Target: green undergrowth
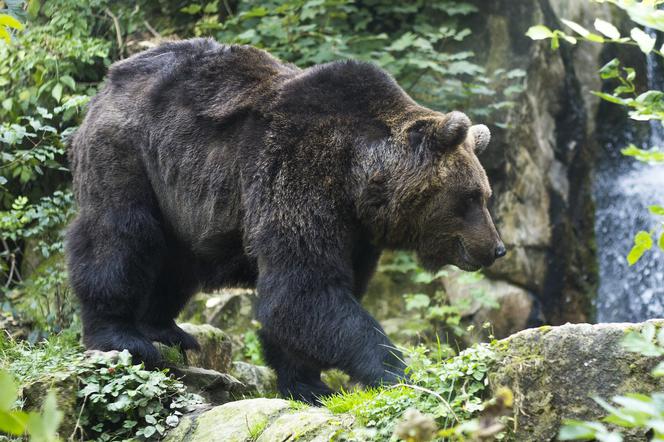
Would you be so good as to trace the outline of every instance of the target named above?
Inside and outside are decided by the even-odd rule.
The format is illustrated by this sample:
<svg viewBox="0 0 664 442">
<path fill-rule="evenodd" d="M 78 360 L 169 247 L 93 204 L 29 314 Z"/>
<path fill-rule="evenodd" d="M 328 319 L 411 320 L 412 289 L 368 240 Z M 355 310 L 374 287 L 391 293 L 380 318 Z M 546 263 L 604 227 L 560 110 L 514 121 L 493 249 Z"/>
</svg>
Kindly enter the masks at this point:
<svg viewBox="0 0 664 442">
<path fill-rule="evenodd" d="M 491 344 L 479 344 L 445 360 L 441 353 L 427 351 L 423 346 L 407 351 L 409 366 L 407 372 L 411 381 L 407 384 L 399 384 L 391 387 L 370 389 L 356 389 L 339 393 L 324 400 L 323 404 L 334 413 L 350 413 L 357 418 L 358 429 L 346 436 L 348 440 L 392 440 L 394 428 L 407 410 L 414 409 L 434 418 L 440 434 L 450 434 L 449 430 L 474 417 L 482 410 L 488 381 L 487 373 L 491 370 L 495 357 Z"/>
<path fill-rule="evenodd" d="M 182 415 L 202 402 L 201 398 L 186 391 L 185 385 L 167 371 L 148 371 L 140 364 L 132 364 L 131 355 L 125 350 L 114 355 L 98 354 L 85 358 L 82 348 L 73 335 L 57 335 L 36 345 L 16 341 L 3 337 L 0 341 L 0 370 L 9 373 L 19 385 L 21 393 L 15 407 L 29 409 L 39 407 L 45 390 L 54 389 L 58 400 L 58 405 L 65 416 L 60 432 L 62 438 L 102 441 L 119 440 L 152 440 L 161 438 L 169 428 L 177 426 Z"/>
</svg>

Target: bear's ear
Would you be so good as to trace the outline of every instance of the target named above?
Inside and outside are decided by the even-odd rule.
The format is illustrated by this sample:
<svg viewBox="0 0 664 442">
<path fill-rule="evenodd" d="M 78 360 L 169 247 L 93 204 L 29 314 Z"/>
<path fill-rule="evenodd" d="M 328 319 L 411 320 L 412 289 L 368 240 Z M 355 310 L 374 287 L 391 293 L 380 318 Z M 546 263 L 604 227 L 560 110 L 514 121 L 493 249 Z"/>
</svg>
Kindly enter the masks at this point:
<svg viewBox="0 0 664 442">
<path fill-rule="evenodd" d="M 453 149 L 462 144 L 468 135 L 468 131 L 471 125 L 470 119 L 464 114 L 460 112 L 455 111 L 447 114 L 441 118 L 438 117 L 421 119 L 415 122 L 408 131 L 408 140 L 411 147 L 415 149 L 424 144 L 429 149 L 440 152 Z"/>
<path fill-rule="evenodd" d="M 438 138 L 444 147 L 450 147 L 454 148 L 462 144 L 466 140 L 471 123 L 470 118 L 463 113 L 458 111 L 453 111 L 447 114 L 446 114 L 441 126 L 438 131 Z"/>
<path fill-rule="evenodd" d="M 473 144 L 475 152 L 478 155 L 482 153 L 485 150 L 489 143 L 491 138 L 491 134 L 489 129 L 486 125 L 480 124 L 479 125 L 475 125 L 470 128 L 469 133 L 470 140 Z"/>
</svg>

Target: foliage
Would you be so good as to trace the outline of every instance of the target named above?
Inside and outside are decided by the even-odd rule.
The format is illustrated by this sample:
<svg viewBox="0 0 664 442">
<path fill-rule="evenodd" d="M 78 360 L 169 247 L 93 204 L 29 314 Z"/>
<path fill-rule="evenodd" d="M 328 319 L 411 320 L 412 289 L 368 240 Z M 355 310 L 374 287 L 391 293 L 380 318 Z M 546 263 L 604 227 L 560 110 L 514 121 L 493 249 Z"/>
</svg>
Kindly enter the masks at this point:
<svg viewBox="0 0 664 442">
<path fill-rule="evenodd" d="M 167 428 L 177 426 L 181 415 L 202 400 L 198 397 L 186 392 L 185 386 L 166 371 L 149 371 L 144 369 L 142 364 L 134 365 L 127 350 L 116 354 L 96 354 L 86 358 L 72 333 L 52 337 L 38 345 L 7 340 L 0 341 L 0 369 L 8 370 L 16 375 L 23 386 L 50 381 L 56 373 L 75 379 L 78 386 L 78 398 L 75 410 L 67 410 L 78 415 L 77 430 L 84 439 L 104 441 L 137 438 L 141 440 L 154 439 L 163 434 Z"/>
<path fill-rule="evenodd" d="M 653 434 L 648 440 L 664 442 L 664 393 L 657 392 L 650 395 L 638 394 L 626 394 L 612 398 L 612 404 L 599 397 L 593 398 L 601 407 L 609 413 L 602 421 L 617 427 L 627 429 L 640 429 L 642 433 Z M 664 327 L 657 330 L 654 324 L 646 323 L 640 332 L 630 331 L 624 338 L 622 344 L 627 350 L 651 357 L 664 357 Z M 610 431 L 604 423 L 568 420 L 560 430 L 559 439 L 564 440 L 597 440 L 601 442 L 620 442 L 624 439 L 619 431 Z M 659 377 L 664 376 L 664 362 L 659 362 L 652 372 L 653 376 Z"/>
<path fill-rule="evenodd" d="M 243 337 L 244 341 L 244 345 L 242 349 L 244 358 L 249 362 L 256 365 L 265 365 L 262 354 L 262 348 L 260 340 L 256 331 L 251 329 L 244 333 Z"/>
<path fill-rule="evenodd" d="M 57 429 L 64 413 L 58 410 L 54 393 L 49 391 L 44 401 L 41 412 L 26 412 L 14 409 L 18 396 L 18 387 L 14 379 L 8 372 L 0 370 L 0 433 L 18 436 L 28 434 L 32 442 L 54 442 L 59 440 L 57 436 Z"/>
<path fill-rule="evenodd" d="M 443 111 L 459 107 L 479 118 L 499 117 L 511 105 L 510 98 L 522 90 L 523 70 L 486 72 L 474 62 L 474 53 L 463 48 L 471 32 L 460 23 L 476 11 L 475 7 L 461 0 L 448 0 L 433 3 L 419 0 L 401 6 L 382 0 L 284 0 L 232 2 L 222 1 L 185 2 L 168 0 L 131 2 L 55 0 L 49 2 L 12 0 L 13 8 L 8 12 L 25 22 L 25 30 L 14 35 L 10 45 L 0 42 L 0 220 L 0 276 L 0 306 L 20 316 L 35 319 L 33 338 L 68 327 L 75 319 L 71 296 L 62 259 L 62 229 L 74 212 L 65 157 L 66 145 L 82 114 L 81 110 L 96 90 L 109 64 L 118 57 L 154 44 L 149 38 L 172 35 L 181 39 L 195 35 L 213 36 L 221 41 L 254 44 L 302 67 L 347 57 L 371 61 L 389 70 L 417 101 Z M 148 16 L 159 32 L 148 23 Z"/>
<path fill-rule="evenodd" d="M 87 6 L 100 6 L 104 3 L 92 0 L 87 4 L 66 0 L 43 3 L 34 0 L 27 4 L 21 1 L 12 2 L 28 21 L 25 31 L 15 36 L 11 44 L 0 43 L 0 175 L 0 274 L 4 279 L 0 293 L 0 303 L 4 310 L 11 310 L 36 321 L 34 340 L 40 336 L 38 330 L 59 331 L 71 324 L 74 303 L 70 299 L 62 257 L 62 229 L 73 213 L 73 199 L 67 187 L 68 175 L 65 165 L 65 146 L 81 114 L 81 109 L 94 91 L 108 61 L 110 43 L 94 35 L 99 25 Z"/>
<path fill-rule="evenodd" d="M 451 358 L 440 348 L 432 353 L 423 346 L 407 351 L 409 362 L 407 373 L 410 378 L 409 384 L 399 384 L 388 388 L 361 390 L 340 393 L 323 400 L 324 405 L 335 413 L 352 413 L 363 427 L 354 434 L 346 436 L 348 440 L 389 440 L 394 430 L 395 424 L 408 409 L 415 409 L 434 418 L 441 431 L 452 429 L 458 424 L 472 417 L 483 409 L 483 394 L 488 383 L 487 375 L 494 361 L 494 352 L 489 344 L 479 344 Z"/>
<path fill-rule="evenodd" d="M 153 371 L 145 370 L 142 365 L 132 365 L 130 354 L 125 350 L 114 360 L 102 355 L 93 359 L 78 371 L 82 387 L 78 394 L 83 399 L 80 423 L 87 438 L 102 441 L 118 440 L 134 437 L 147 440 L 163 436 L 167 428 L 178 426 L 180 416 L 192 406 L 201 402 L 197 396 L 187 393 L 184 385 L 164 371 Z"/>
<path fill-rule="evenodd" d="M 9 43 L 11 39 L 11 35 L 10 33 L 12 29 L 17 30 L 22 30 L 23 26 L 17 19 L 12 16 L 8 14 L 0 13 L 0 37 L 7 43 Z"/>
<path fill-rule="evenodd" d="M 664 91 L 650 90 L 637 94 L 635 85 L 636 71 L 632 68 L 622 66 L 620 59 L 613 59 L 600 69 L 601 79 L 614 81 L 618 84 L 612 92 L 592 92 L 603 100 L 626 107 L 631 119 L 638 121 L 656 121 L 660 124 L 664 124 Z M 530 28 L 526 34 L 533 40 L 551 39 L 551 48 L 558 49 L 561 39 L 575 45 L 579 39 L 600 44 L 611 43 L 637 46 L 646 55 L 664 58 L 664 48 L 656 49 L 656 38 L 638 26 L 633 27 L 628 36 L 623 36 L 617 26 L 597 18 L 594 22 L 595 33 L 572 21 L 562 20 L 576 35 L 569 35 L 560 30 L 552 30 L 543 25 L 537 25 Z M 639 2 L 635 0 L 593 0 L 600 3 L 609 2 L 625 10 L 633 21 L 640 25 L 664 32 L 664 11 L 659 9 L 659 5 L 664 4 L 664 0 L 646 0 Z M 626 258 L 629 265 L 634 265 L 657 242 L 660 249 L 664 250 L 664 208 L 657 206 L 650 206 L 650 214 L 660 217 L 659 228 L 648 231 L 639 231 L 634 238 L 634 244 Z M 656 146 L 648 150 L 639 148 L 633 144 L 622 150 L 623 155 L 631 157 L 643 162 L 653 164 L 664 164 L 664 146 Z"/>
<path fill-rule="evenodd" d="M 199 18 L 194 30 L 197 35 L 214 36 L 220 41 L 249 44 L 264 48 L 279 57 L 302 67 L 347 58 L 371 61 L 391 72 L 403 87 L 420 103 L 442 111 L 460 107 L 476 117 L 485 117 L 511 105 L 509 98 L 522 90 L 517 81 L 526 74 L 521 71 L 497 71 L 489 74 L 480 66 L 473 62 L 474 52 L 459 49 L 459 44 L 470 35 L 470 30 L 460 26 L 460 20 L 477 11 L 476 7 L 463 1 L 449 0 L 434 2 L 418 0 L 399 5 L 381 0 L 358 2 L 351 0 L 272 0 L 267 2 L 255 0 L 240 2 L 237 11 L 231 11 L 228 3 L 215 0 L 204 3 L 193 3 L 181 9 L 181 13 L 194 15 Z M 470 106 L 470 101 L 486 98 L 485 106 Z"/>
<path fill-rule="evenodd" d="M 452 270 L 443 270 L 433 273 L 426 271 L 419 266 L 411 254 L 401 252 L 396 254 L 393 260 L 380 266 L 379 271 L 406 276 L 417 291 L 413 293 L 407 293 L 403 295 L 405 300 L 405 310 L 412 314 L 412 332 L 418 332 L 423 329 L 435 331 L 429 337 L 429 341 L 435 341 L 439 334 L 445 335 L 450 332 L 457 337 L 461 337 L 466 333 L 466 329 L 462 326 L 462 317 L 464 312 L 468 311 L 473 303 L 478 303 L 480 307 L 494 308 L 498 307 L 496 301 L 489 297 L 485 291 L 477 287 L 477 283 L 483 279 L 483 275 L 478 272 L 471 273 L 459 272 Z M 445 278 L 455 278 L 459 283 L 470 287 L 469 293 L 470 297 L 458 298 L 452 301 L 441 285 Z M 423 328 L 422 323 L 428 325 Z"/>
</svg>

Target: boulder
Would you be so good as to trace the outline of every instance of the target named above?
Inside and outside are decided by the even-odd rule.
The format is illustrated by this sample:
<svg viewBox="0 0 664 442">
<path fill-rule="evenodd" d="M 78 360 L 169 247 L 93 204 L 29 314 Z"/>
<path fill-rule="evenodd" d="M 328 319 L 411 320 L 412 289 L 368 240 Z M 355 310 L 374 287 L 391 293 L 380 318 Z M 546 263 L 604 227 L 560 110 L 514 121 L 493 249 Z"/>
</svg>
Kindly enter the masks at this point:
<svg viewBox="0 0 664 442">
<path fill-rule="evenodd" d="M 232 364 L 231 374 L 240 381 L 243 385 L 238 391 L 246 395 L 257 395 L 261 396 L 272 395 L 276 393 L 276 374 L 270 368 L 263 366 L 258 366 L 240 361 L 234 361 Z"/>
<path fill-rule="evenodd" d="M 292 440 L 305 441 L 328 441 L 332 435 L 351 425 L 353 419 L 346 415 L 337 416 L 322 408 L 297 407 L 293 409 L 290 402 L 280 399 L 269 399 L 261 398 L 238 401 L 215 407 L 201 413 L 183 418 L 179 426 L 168 434 L 165 441 L 172 442 L 186 441 L 191 442 L 237 442 L 251 441 L 264 442 Z"/>
<path fill-rule="evenodd" d="M 443 280 L 443 286 L 448 297 L 453 305 L 461 305 L 466 302 L 467 307 L 460 312 L 469 324 L 473 325 L 473 330 L 468 336 L 468 342 L 486 341 L 489 335 L 499 338 L 504 338 L 524 329 L 544 324 L 538 300 L 528 290 L 505 281 L 482 278 L 478 278 L 474 275 L 450 269 L 447 276 Z M 489 329 L 483 328 L 486 323 L 491 324 Z"/>
<path fill-rule="evenodd" d="M 522 331 L 496 344 L 498 359 L 489 377 L 491 387 L 494 392 L 501 387 L 509 387 L 514 395 L 514 413 L 510 440 L 522 442 L 555 440 L 563 419 L 597 420 L 605 416 L 606 412 L 593 401 L 592 397 L 596 396 L 609 400 L 614 396 L 627 393 L 647 393 L 664 389 L 664 379 L 651 377 L 651 371 L 659 360 L 627 351 L 620 345 L 626 331 L 639 330 L 644 324 L 570 324 L 557 327 L 544 327 Z M 626 440 L 646 440 L 643 434 L 628 434 Z M 664 326 L 664 320 L 654 321 L 659 326 Z"/>
<path fill-rule="evenodd" d="M 244 330 L 250 320 L 253 301 L 256 295 L 256 291 L 251 289 L 231 288 L 226 288 L 214 292 L 210 294 L 199 293 L 189 302 L 180 316 L 182 320 L 188 322 L 209 324 L 213 326 L 228 330 L 230 326 L 235 330 Z"/>
<path fill-rule="evenodd" d="M 208 403 L 216 405 L 225 403 L 231 401 L 231 393 L 244 391 L 245 387 L 243 383 L 231 375 L 213 370 L 197 367 L 179 367 L 172 369 L 173 374 L 181 380 L 186 385 L 188 390 L 203 397 Z"/>
<path fill-rule="evenodd" d="M 196 338 L 200 346 L 200 351 L 194 351 L 190 350 L 186 351 L 186 359 L 187 365 L 214 370 L 223 373 L 228 373 L 231 367 L 232 353 L 231 339 L 228 335 L 219 329 L 208 324 L 198 325 L 187 323 L 178 324 L 182 329 Z"/>
</svg>

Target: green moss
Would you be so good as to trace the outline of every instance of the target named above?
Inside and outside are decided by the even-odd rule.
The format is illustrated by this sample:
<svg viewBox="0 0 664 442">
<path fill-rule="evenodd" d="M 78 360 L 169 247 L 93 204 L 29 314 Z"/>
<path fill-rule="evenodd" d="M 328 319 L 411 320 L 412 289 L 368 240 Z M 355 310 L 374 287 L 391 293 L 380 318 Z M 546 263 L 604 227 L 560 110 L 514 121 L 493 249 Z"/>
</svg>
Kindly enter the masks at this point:
<svg viewBox="0 0 664 442">
<path fill-rule="evenodd" d="M 174 365 L 184 365 L 186 364 L 184 356 L 182 352 L 179 347 L 171 347 L 164 345 L 158 345 L 158 348 L 162 356 L 167 363 Z"/>
<path fill-rule="evenodd" d="M 552 326 L 548 325 L 543 325 L 545 326 L 541 326 L 537 329 L 540 331 L 544 334 L 545 334 L 552 330 Z"/>
</svg>

